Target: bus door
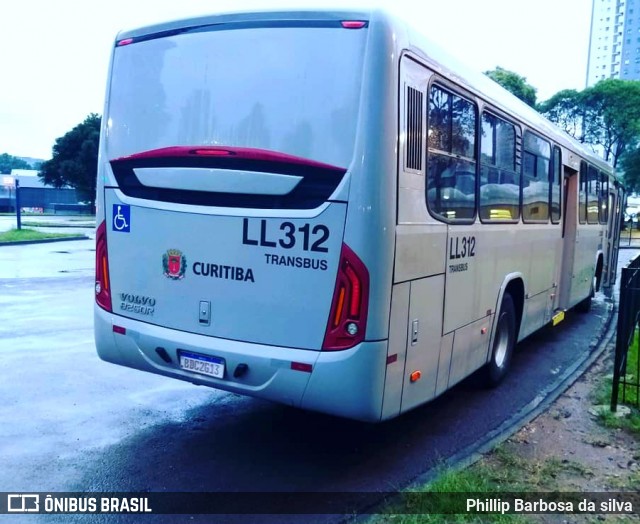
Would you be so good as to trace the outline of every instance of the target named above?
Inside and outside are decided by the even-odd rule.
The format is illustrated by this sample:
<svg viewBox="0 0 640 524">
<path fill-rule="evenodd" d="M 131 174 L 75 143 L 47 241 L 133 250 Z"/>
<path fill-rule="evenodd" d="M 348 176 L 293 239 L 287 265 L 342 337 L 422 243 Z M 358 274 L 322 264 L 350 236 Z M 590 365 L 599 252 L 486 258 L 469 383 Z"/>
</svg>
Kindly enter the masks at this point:
<svg viewBox="0 0 640 524">
<path fill-rule="evenodd" d="M 578 238 L 577 230 L 578 220 L 578 187 L 579 181 L 578 172 L 569 168 L 564 165 L 563 182 L 563 205 L 564 211 L 562 214 L 562 256 L 561 269 L 559 277 L 559 296 L 557 304 L 560 309 L 566 309 L 570 308 L 571 287 L 574 271 L 575 249 Z"/>
<path fill-rule="evenodd" d="M 612 188 L 609 193 L 608 204 L 609 214 L 608 219 L 607 242 L 607 247 L 605 265 L 606 269 L 603 275 L 603 282 L 606 287 L 611 287 L 616 283 L 618 252 L 619 248 L 621 224 L 621 211 L 620 199 L 622 195 L 619 191 Z"/>
</svg>

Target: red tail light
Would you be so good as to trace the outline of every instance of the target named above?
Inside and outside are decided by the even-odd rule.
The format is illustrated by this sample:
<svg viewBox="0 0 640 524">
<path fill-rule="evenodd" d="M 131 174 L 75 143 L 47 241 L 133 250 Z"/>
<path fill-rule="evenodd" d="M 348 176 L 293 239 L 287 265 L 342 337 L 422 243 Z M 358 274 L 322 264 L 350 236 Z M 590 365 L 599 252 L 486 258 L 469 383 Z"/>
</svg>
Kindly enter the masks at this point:
<svg viewBox="0 0 640 524">
<path fill-rule="evenodd" d="M 106 221 L 102 221 L 96 232 L 96 252 L 95 291 L 97 304 L 104 309 L 110 312 L 112 311 L 111 293 L 110 288 L 107 249 L 106 226 Z"/>
<path fill-rule="evenodd" d="M 326 351 L 343 350 L 354 346 L 364 340 L 368 310 L 369 276 L 367 268 L 354 252 L 345 244 L 343 244 L 341 253 L 339 266 L 333 298 L 322 349 Z"/>
<path fill-rule="evenodd" d="M 359 29 L 365 27 L 367 22 L 365 21 L 361 21 L 352 20 L 348 21 L 342 21 L 341 24 L 344 28 L 351 29 Z"/>
</svg>

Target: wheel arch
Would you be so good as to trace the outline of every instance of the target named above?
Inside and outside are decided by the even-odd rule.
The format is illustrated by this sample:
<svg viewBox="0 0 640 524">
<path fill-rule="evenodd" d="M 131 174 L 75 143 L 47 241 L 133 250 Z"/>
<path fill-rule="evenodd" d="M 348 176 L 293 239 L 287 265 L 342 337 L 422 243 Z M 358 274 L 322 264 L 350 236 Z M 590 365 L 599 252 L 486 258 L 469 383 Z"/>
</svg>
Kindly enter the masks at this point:
<svg viewBox="0 0 640 524">
<path fill-rule="evenodd" d="M 507 292 L 511 295 L 514 304 L 516 316 L 516 329 L 515 338 L 517 343 L 523 316 L 524 307 L 525 291 L 524 276 L 518 272 L 506 275 L 501 286 L 497 297 L 494 317 L 492 323 L 491 335 L 487 351 L 486 362 L 489 362 L 494 342 L 497 320 L 504 296 Z"/>
<path fill-rule="evenodd" d="M 594 292 L 600 291 L 602 282 L 602 277 L 604 266 L 604 254 L 600 249 L 597 253 L 596 258 L 595 272 L 594 274 L 596 281 Z"/>
</svg>

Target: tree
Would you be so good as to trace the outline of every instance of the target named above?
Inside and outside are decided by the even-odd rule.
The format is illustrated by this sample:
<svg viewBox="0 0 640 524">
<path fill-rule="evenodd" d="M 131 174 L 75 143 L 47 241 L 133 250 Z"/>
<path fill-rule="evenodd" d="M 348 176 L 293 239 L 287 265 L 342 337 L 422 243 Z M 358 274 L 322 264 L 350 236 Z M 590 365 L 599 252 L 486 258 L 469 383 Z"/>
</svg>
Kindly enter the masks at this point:
<svg viewBox="0 0 640 524">
<path fill-rule="evenodd" d="M 53 149 L 53 157 L 42 164 L 39 175 L 44 183 L 58 188 L 66 186 L 70 186 L 76 189 L 81 199 L 92 203 L 92 209 L 95 205 L 98 149 L 101 121 L 100 115 L 92 113 L 81 123 L 61 137 L 56 139 Z"/>
<path fill-rule="evenodd" d="M 621 165 L 624 172 L 624 182 L 628 192 L 640 192 L 640 147 L 628 152 L 621 158 Z"/>
<path fill-rule="evenodd" d="M 612 163 L 615 168 L 619 159 L 629 149 L 634 147 L 640 137 L 640 83 L 636 81 L 629 81 L 617 79 L 607 79 L 583 91 L 585 111 L 585 140 L 592 144 L 597 144 L 603 148 L 603 158 Z"/>
<path fill-rule="evenodd" d="M 494 68 L 496 69 L 483 73 L 506 89 L 530 106 L 534 108 L 536 107 L 536 88 L 527 83 L 526 78 L 514 72 L 505 69 L 501 67 Z"/>
<path fill-rule="evenodd" d="M 640 137 L 640 82 L 615 79 L 607 79 L 580 92 L 569 90 L 561 91 L 539 106 L 539 110 L 552 121 L 580 142 L 590 144 L 594 151 L 601 153 L 603 158 L 612 163 L 615 168 L 620 158 L 637 144 Z"/>
<path fill-rule="evenodd" d="M 31 169 L 31 166 L 25 161 L 17 157 L 10 155 L 6 153 L 0 154 L 0 174 L 10 174 L 12 169 Z"/>
<path fill-rule="evenodd" d="M 583 120 L 585 115 L 583 105 L 583 98 L 581 93 L 576 90 L 570 89 L 566 89 L 558 92 L 549 99 L 538 106 L 538 110 L 568 134 L 580 142 L 585 142 Z"/>
</svg>

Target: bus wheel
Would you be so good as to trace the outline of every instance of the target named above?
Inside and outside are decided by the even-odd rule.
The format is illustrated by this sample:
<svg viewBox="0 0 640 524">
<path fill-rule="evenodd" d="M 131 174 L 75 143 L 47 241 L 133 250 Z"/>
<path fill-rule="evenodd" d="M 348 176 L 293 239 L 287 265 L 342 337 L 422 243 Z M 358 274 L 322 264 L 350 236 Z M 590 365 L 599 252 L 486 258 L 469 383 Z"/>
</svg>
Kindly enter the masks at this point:
<svg viewBox="0 0 640 524">
<path fill-rule="evenodd" d="M 575 306 L 575 310 L 580 313 L 587 313 L 591 310 L 592 300 L 595 294 L 596 282 L 596 277 L 593 278 L 589 295 Z"/>
<path fill-rule="evenodd" d="M 509 368 L 516 340 L 516 319 L 515 308 L 513 300 L 509 293 L 505 293 L 496 324 L 493 346 L 490 360 L 486 366 L 485 373 L 485 381 L 487 386 L 494 387 L 498 385 L 505 376 Z"/>
</svg>

